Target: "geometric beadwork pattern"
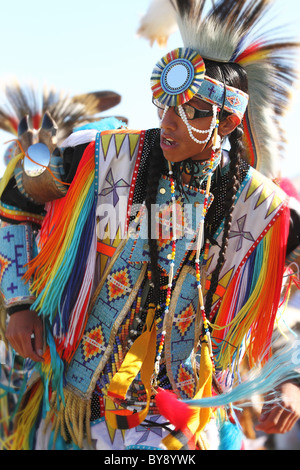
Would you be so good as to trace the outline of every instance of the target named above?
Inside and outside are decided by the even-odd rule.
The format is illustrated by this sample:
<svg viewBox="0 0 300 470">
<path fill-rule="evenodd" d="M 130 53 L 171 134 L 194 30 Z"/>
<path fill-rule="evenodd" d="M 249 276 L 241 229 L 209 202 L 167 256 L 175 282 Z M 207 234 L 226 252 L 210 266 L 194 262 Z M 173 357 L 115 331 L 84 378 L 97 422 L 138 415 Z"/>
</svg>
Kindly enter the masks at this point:
<svg viewBox="0 0 300 470">
<path fill-rule="evenodd" d="M 171 224 L 172 218 L 172 203 L 163 204 L 159 211 L 156 215 L 156 221 L 158 232 L 156 237 L 158 240 L 158 244 L 160 248 L 164 246 L 167 242 L 172 242 L 172 232 L 174 229 Z M 187 224 L 186 220 L 184 218 L 185 214 L 182 206 L 178 200 L 176 203 L 176 239 L 179 239 L 183 237 L 183 231 Z"/>
<path fill-rule="evenodd" d="M 82 352 L 85 362 L 89 362 L 90 360 L 95 358 L 99 356 L 101 351 L 105 350 L 105 341 L 100 324 L 98 327 L 93 328 L 89 331 L 86 331 L 84 337 L 84 341 L 82 344 Z"/>
<path fill-rule="evenodd" d="M 176 243 L 176 256 L 174 262 L 174 272 L 177 272 L 188 250 L 193 249 L 193 241 L 199 227 L 204 199 L 204 193 L 190 188 L 185 188 L 186 196 L 182 197 L 176 188 L 176 196 L 177 200 L 176 207 L 176 234 L 177 238 Z M 151 228 L 152 237 L 156 238 L 159 252 L 158 264 L 163 271 L 169 272 L 171 262 L 172 240 L 170 228 L 172 208 L 170 185 L 169 181 L 162 177 L 160 181 L 156 200 L 156 204 L 152 208 L 155 212 L 156 217 L 151 220 L 157 221 L 155 226 Z M 130 257 L 130 262 L 140 262 L 146 259 L 149 260 L 148 235 L 148 217 L 143 215 L 140 224 L 139 236 L 135 242 Z M 213 199 L 209 195 L 208 204 L 210 205 Z"/>
<path fill-rule="evenodd" d="M 174 314 L 166 324 L 165 354 L 167 373 L 172 385 L 182 398 L 190 398 L 194 392 L 194 372 L 191 363 L 190 357 L 194 347 L 195 321 L 198 303 L 198 294 L 195 282 L 195 271 L 187 266 L 182 269 L 181 276 L 182 279 L 178 281 L 180 288 L 179 294 L 177 294 L 175 289 L 173 294 L 174 298 L 170 305 L 170 312 Z"/>
<path fill-rule="evenodd" d="M 196 313 L 194 307 L 192 303 L 191 302 L 187 308 L 186 308 L 181 312 L 174 318 L 174 323 L 175 327 L 179 332 L 183 338 L 186 334 L 189 328 L 192 324 L 195 318 Z"/>
<path fill-rule="evenodd" d="M 26 271 L 25 265 L 30 261 L 30 255 L 32 244 L 32 232 L 30 226 L 20 225 L 8 225 L 0 228 L 0 275 L 1 291 L 7 306 L 23 301 L 31 302 L 34 298 L 31 294 L 29 288 L 29 284 L 25 284 L 25 281 L 22 279 Z"/>
<path fill-rule="evenodd" d="M 72 387 L 73 392 L 76 393 L 76 389 L 83 395 L 89 396 L 90 392 L 89 388 L 94 375 L 99 376 L 106 362 L 103 356 L 108 357 L 112 351 L 112 338 L 116 333 L 116 323 L 124 321 L 131 305 L 137 293 L 134 288 L 140 276 L 143 267 L 142 263 L 131 266 L 127 264 L 132 245 L 128 243 L 116 258 L 113 266 L 95 302 L 88 319 L 84 334 L 79 347 L 75 353 L 67 371 L 66 378 L 68 385 Z M 132 302 L 127 303 L 130 296 L 132 298 Z M 140 283 L 144 277 L 141 275 Z"/>
<path fill-rule="evenodd" d="M 126 267 L 122 268 L 112 272 L 108 277 L 107 288 L 109 301 L 112 302 L 122 297 L 131 291 L 132 287 L 133 287 L 129 269 Z"/>
<path fill-rule="evenodd" d="M 5 257 L 0 252 L 0 284 L 1 282 L 1 281 L 10 264 L 11 264 L 11 260 Z"/>
<path fill-rule="evenodd" d="M 188 398 L 192 398 L 194 395 L 195 384 L 195 380 L 193 375 L 184 364 L 180 364 L 178 368 L 177 373 L 175 377 L 176 384 L 178 389 L 180 389 L 181 394 L 183 394 Z"/>
<path fill-rule="evenodd" d="M 157 240 L 157 244 L 159 251 L 161 251 L 165 249 L 169 249 L 171 252 L 171 247 L 172 239 L 168 239 L 164 238 L 165 239 L 160 238 L 158 239 Z"/>
<path fill-rule="evenodd" d="M 88 318 L 83 339 L 73 358 L 66 375 L 66 380 L 73 389 L 77 389 L 81 395 L 88 395 L 92 392 L 90 386 L 103 370 L 112 352 L 118 330 L 125 322 L 144 276 L 146 267 L 143 263 L 149 261 L 148 225 L 146 215 L 140 221 L 138 236 L 128 239 L 125 246 L 119 253 Z M 179 275 L 169 307 L 174 316 L 166 324 L 166 335 L 164 351 L 164 358 L 168 377 L 173 388 L 179 392 L 183 398 L 190 398 L 194 395 L 195 383 L 190 357 L 194 347 L 195 337 L 195 318 L 198 302 L 198 295 L 194 270 L 183 263 L 188 252 L 195 249 L 192 243 L 198 227 L 204 199 L 203 192 L 186 189 L 186 198 L 180 200 L 180 195 L 176 193 L 177 199 L 184 211 L 182 218 L 184 225 L 184 236 L 176 241 L 176 257 L 174 263 L 174 273 Z M 248 251 L 268 224 L 272 222 L 274 197 L 265 192 L 266 197 L 259 199 L 258 191 L 249 191 L 246 198 L 242 198 L 247 190 L 247 185 L 241 193 L 235 205 L 232 224 L 233 234 L 229 239 L 228 256 L 220 274 L 217 294 L 220 298 L 241 264 Z M 161 228 L 168 228 L 166 224 L 170 210 L 171 193 L 169 181 L 162 177 L 160 181 L 156 201 L 161 213 Z M 164 272 L 169 273 L 171 261 L 171 241 L 169 237 L 164 237 L 159 243 L 159 254 L 158 263 Z M 212 245 L 209 250 L 208 277 L 218 260 L 219 246 Z M 103 168 L 102 179 L 107 175 L 111 164 L 109 154 L 112 142 L 108 142 L 106 158 L 101 160 L 101 164 L 108 167 Z M 128 140 L 124 138 L 119 147 L 118 159 L 123 158 Z M 245 213 L 255 212 L 256 217 L 248 228 Z M 117 178 L 123 178 L 127 181 L 131 181 L 130 177 L 126 178 L 121 173 Z M 217 242 L 222 236 L 221 229 L 217 236 Z M 255 170 L 249 168 L 249 175 L 254 174 Z M 121 187 L 117 190 L 127 191 L 127 187 Z M 104 186 L 99 184 L 99 194 Z M 119 224 L 115 224 L 115 229 L 119 230 Z M 114 240 L 114 232 L 109 237 Z M 263 218 L 271 212 L 268 219 Z M 271 209 L 269 202 L 272 197 Z M 229 255 L 234 252 L 234 258 Z M 124 162 L 124 168 L 128 169 Z"/>
</svg>

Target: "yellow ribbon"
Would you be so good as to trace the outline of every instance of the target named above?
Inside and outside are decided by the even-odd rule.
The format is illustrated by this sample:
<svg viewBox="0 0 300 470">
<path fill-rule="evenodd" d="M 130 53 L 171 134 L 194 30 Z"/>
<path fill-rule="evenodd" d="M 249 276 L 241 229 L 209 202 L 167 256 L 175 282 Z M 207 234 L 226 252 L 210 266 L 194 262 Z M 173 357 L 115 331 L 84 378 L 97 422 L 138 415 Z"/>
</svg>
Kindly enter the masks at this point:
<svg viewBox="0 0 300 470">
<path fill-rule="evenodd" d="M 151 394 L 151 380 L 153 373 L 154 364 L 156 353 L 156 335 L 155 312 L 154 306 L 150 306 L 148 312 L 145 326 L 142 334 L 136 340 L 128 352 L 119 370 L 114 376 L 110 384 L 108 391 L 108 397 L 124 400 L 129 387 L 140 371 L 141 380 L 145 388 L 147 399 L 147 403 L 145 408 L 137 413 L 130 410 L 114 409 L 106 409 L 105 414 L 106 420 L 113 429 L 125 429 L 134 427 L 141 423 L 146 417 L 149 410 Z M 111 400 L 107 400 L 108 405 Z"/>
<path fill-rule="evenodd" d="M 212 363 L 210 355 L 209 347 L 207 342 L 203 342 L 201 348 L 200 369 L 200 373 L 196 393 L 194 397 L 195 400 L 207 397 L 211 397 L 212 383 Z M 199 440 L 201 432 L 202 432 L 209 421 L 211 416 L 211 408 L 198 408 L 193 408 L 193 413 L 187 425 L 188 429 L 195 438 L 195 444 Z M 161 442 L 166 446 L 168 450 L 178 450 L 182 448 L 184 444 L 180 440 L 176 438 L 176 435 L 168 434 Z"/>
<path fill-rule="evenodd" d="M 24 156 L 24 154 L 20 153 L 20 154 L 14 157 L 8 164 L 6 168 L 5 172 L 3 176 L 0 180 L 0 198 L 9 181 L 12 177 L 14 173 L 15 168 L 17 164 Z"/>
</svg>

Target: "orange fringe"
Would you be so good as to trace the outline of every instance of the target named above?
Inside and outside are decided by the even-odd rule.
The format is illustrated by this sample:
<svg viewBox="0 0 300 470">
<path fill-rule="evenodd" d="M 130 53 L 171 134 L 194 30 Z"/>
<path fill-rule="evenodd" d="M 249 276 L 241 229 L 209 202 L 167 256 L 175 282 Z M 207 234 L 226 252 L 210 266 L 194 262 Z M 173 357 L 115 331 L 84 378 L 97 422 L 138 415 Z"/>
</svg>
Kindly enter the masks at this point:
<svg viewBox="0 0 300 470">
<path fill-rule="evenodd" d="M 271 355 L 271 342 L 274 324 L 280 302 L 280 298 L 284 271 L 285 259 L 289 222 L 289 208 L 285 207 L 282 214 L 278 217 L 263 240 L 264 246 L 264 258 L 262 264 L 262 269 L 253 292 L 242 309 L 235 314 L 234 318 L 229 318 L 228 313 L 232 306 L 232 302 L 237 302 L 240 276 L 238 272 L 230 283 L 223 298 L 215 323 L 211 326 L 214 330 L 212 335 L 217 345 L 221 345 L 217 354 L 220 359 L 220 364 L 225 370 L 238 356 L 234 359 L 234 353 L 239 351 L 243 343 L 247 337 L 247 349 L 250 367 L 259 362 L 264 364 Z"/>
<path fill-rule="evenodd" d="M 73 210 L 80 196 L 82 189 L 85 185 L 88 177 L 95 168 L 94 156 L 95 148 L 95 144 L 93 141 L 86 149 L 77 170 L 77 172 L 66 196 L 56 201 L 55 202 L 55 210 L 52 208 L 46 216 L 41 231 L 40 243 L 43 247 L 39 254 L 28 264 L 28 268 L 24 277 L 25 280 L 33 279 L 32 289 L 38 294 L 42 291 L 46 284 L 53 265 L 56 260 L 61 247 L 65 238 L 69 223 L 72 216 Z M 39 280 L 43 281 L 38 284 Z"/>
</svg>

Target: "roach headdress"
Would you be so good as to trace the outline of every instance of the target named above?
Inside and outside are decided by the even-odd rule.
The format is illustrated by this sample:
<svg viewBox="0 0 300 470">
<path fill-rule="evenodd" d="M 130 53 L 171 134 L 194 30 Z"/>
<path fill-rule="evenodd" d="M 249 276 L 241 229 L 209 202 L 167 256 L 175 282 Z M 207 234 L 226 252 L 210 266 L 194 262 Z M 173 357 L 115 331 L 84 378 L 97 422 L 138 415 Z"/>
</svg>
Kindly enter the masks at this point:
<svg viewBox="0 0 300 470">
<path fill-rule="evenodd" d="M 275 30 L 265 32 L 266 18 L 265 14 L 270 12 L 270 3 L 266 0 L 220 0 L 212 3 L 205 0 L 168 0 L 175 12 L 175 16 L 183 42 L 184 47 L 197 53 L 204 59 L 227 63 L 234 62 L 243 67 L 247 71 L 248 83 L 249 103 L 243 119 L 247 157 L 251 165 L 269 177 L 277 177 L 281 146 L 284 140 L 279 121 L 287 106 L 289 100 L 292 83 L 296 77 L 295 61 L 295 54 L 299 47 L 299 43 L 280 38 Z M 148 23 L 148 34 L 153 40 Z"/>
<path fill-rule="evenodd" d="M 57 127 L 57 141 L 61 144 L 66 137 L 70 135 L 73 129 L 86 123 L 95 121 L 101 119 L 98 114 L 118 104 L 121 99 L 120 95 L 111 91 L 101 91 L 86 93 L 80 95 L 70 96 L 53 88 L 44 88 L 41 93 L 36 86 L 31 85 L 21 84 L 17 81 L 3 87 L 3 96 L 0 106 L 0 129 L 16 136 L 18 133 L 18 127 L 23 118 L 27 117 L 32 129 L 38 130 L 41 126 L 46 112 L 50 114 Z M 6 165 L 11 159 L 16 147 L 14 142 L 7 149 L 4 156 Z"/>
</svg>

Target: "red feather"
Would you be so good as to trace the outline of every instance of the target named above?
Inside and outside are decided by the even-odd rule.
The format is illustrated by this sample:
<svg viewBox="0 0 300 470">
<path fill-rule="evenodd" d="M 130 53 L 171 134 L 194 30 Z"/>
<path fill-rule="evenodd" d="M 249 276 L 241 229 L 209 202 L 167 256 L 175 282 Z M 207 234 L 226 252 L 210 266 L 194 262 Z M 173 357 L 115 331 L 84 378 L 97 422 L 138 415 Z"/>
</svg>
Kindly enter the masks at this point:
<svg viewBox="0 0 300 470">
<path fill-rule="evenodd" d="M 282 178 L 280 182 L 280 186 L 282 190 L 284 190 L 287 195 L 293 197 L 299 201 L 300 201 L 300 197 L 296 188 L 292 182 L 289 178 Z"/>
<path fill-rule="evenodd" d="M 188 422 L 194 411 L 187 405 L 179 400 L 174 392 L 168 391 L 160 388 L 155 398 L 160 414 L 166 418 L 175 428 L 175 430 L 182 430 L 187 427 Z"/>
<path fill-rule="evenodd" d="M 238 63 L 247 57 L 255 53 L 261 48 L 262 44 L 261 42 L 257 41 L 247 48 L 239 55 L 236 57 L 235 62 Z"/>
</svg>

